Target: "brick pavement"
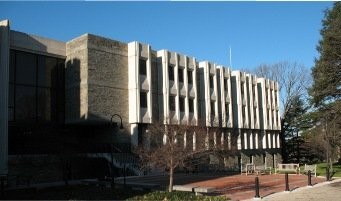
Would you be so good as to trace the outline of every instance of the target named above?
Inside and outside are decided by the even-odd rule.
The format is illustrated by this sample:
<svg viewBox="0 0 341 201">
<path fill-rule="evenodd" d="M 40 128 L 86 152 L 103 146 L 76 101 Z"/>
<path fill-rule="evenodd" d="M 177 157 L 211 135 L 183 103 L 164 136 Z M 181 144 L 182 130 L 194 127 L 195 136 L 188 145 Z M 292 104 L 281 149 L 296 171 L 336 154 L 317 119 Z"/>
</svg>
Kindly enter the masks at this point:
<svg viewBox="0 0 341 201">
<path fill-rule="evenodd" d="M 203 187 L 213 187 L 217 189 L 213 195 L 230 197 L 232 201 L 252 199 L 255 195 L 255 175 L 249 175 L 247 176 L 238 174 L 234 175 L 226 175 L 222 174 L 216 175 L 206 173 L 208 174 L 176 174 L 174 180 L 174 185 L 183 185 Z M 284 191 L 285 189 L 285 174 L 274 174 L 272 175 L 265 175 L 259 176 L 260 190 L 260 196 L 265 197 L 272 194 Z M 134 183 L 140 183 L 157 184 L 165 187 L 168 183 L 168 176 L 164 175 L 158 175 L 160 176 L 137 177 L 131 178 L 127 178 L 127 183 L 131 182 Z M 307 175 L 289 175 L 289 189 L 292 190 L 301 187 L 307 186 Z M 319 177 L 312 177 L 312 182 L 314 185 L 325 181 L 325 178 Z"/>
</svg>

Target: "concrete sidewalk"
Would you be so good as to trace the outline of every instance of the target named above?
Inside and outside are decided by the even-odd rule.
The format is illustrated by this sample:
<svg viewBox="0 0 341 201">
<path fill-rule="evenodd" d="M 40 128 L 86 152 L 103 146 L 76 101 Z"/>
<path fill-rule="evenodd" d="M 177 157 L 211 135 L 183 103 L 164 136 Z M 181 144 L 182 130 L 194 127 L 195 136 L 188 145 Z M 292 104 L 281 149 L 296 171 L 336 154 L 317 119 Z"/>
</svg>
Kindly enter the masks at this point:
<svg viewBox="0 0 341 201">
<path fill-rule="evenodd" d="M 292 191 L 286 192 L 281 192 L 273 194 L 266 196 L 260 200 L 269 201 L 319 201 L 323 200 L 334 201 L 341 200 L 341 178 L 339 178 L 329 182 L 325 182 L 317 184 L 311 187 L 304 187 L 298 188 Z M 255 200 L 257 199 L 252 199 Z"/>
</svg>

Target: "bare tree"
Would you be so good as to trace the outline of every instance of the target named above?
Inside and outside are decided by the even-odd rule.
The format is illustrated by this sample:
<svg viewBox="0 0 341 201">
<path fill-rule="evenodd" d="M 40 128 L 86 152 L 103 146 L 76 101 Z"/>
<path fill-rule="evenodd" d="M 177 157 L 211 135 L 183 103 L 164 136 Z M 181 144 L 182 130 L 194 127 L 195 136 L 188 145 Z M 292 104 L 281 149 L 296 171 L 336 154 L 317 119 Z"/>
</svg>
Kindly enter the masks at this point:
<svg viewBox="0 0 341 201">
<path fill-rule="evenodd" d="M 281 114 L 282 120 L 286 116 L 291 106 L 297 97 L 307 97 L 307 90 L 311 83 L 310 69 L 307 68 L 297 63 L 281 62 L 269 65 L 267 64 L 263 64 L 254 69 L 254 73 L 258 76 L 263 77 L 278 82 L 280 94 L 280 99 L 282 106 L 282 116 Z"/>
<path fill-rule="evenodd" d="M 140 157 L 143 167 L 151 168 L 155 171 L 159 170 L 169 172 L 169 192 L 171 192 L 173 188 L 174 172 L 177 167 L 189 167 L 192 165 L 190 161 L 194 157 L 208 156 L 213 147 L 209 145 L 209 135 L 205 126 L 170 125 L 166 125 L 162 123 L 156 123 L 149 125 L 146 131 L 143 144 L 135 149 Z"/>
<path fill-rule="evenodd" d="M 298 122 L 290 122 L 294 125 L 289 125 L 288 117 L 295 116 L 295 114 L 289 114 L 298 110 L 299 109 L 306 110 L 306 108 L 295 108 L 297 100 L 307 100 L 308 95 L 307 90 L 311 83 L 310 69 L 307 68 L 297 63 L 281 62 L 273 64 L 263 64 L 254 69 L 254 72 L 257 76 L 262 77 L 278 82 L 279 89 L 279 93 L 281 105 L 280 110 L 281 108 L 281 142 L 283 150 L 283 159 L 287 161 L 287 156 L 284 152 L 286 145 L 285 143 L 287 130 L 285 129 L 297 125 Z"/>
</svg>

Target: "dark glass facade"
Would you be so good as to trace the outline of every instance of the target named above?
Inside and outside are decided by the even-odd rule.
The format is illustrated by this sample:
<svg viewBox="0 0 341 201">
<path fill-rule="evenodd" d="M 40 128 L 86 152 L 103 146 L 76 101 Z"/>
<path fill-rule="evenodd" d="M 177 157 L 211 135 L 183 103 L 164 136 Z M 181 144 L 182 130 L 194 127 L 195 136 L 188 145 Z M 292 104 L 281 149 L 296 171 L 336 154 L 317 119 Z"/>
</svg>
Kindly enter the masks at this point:
<svg viewBox="0 0 341 201">
<path fill-rule="evenodd" d="M 10 57 L 10 80 L 9 84 L 10 88 L 9 95 L 9 121 L 19 123 L 57 123 L 61 124 L 64 123 L 64 60 L 57 58 L 34 54 L 15 50 L 11 50 Z"/>
<path fill-rule="evenodd" d="M 64 75 L 65 63 L 64 59 L 35 54 L 16 50 L 10 50 L 9 95 L 9 154 L 34 153 L 38 153 L 41 148 L 38 144 L 47 144 L 46 139 L 48 140 L 51 135 L 58 133 L 64 124 L 64 106 L 65 102 L 64 89 Z M 34 143 L 29 140 L 35 141 Z"/>
</svg>

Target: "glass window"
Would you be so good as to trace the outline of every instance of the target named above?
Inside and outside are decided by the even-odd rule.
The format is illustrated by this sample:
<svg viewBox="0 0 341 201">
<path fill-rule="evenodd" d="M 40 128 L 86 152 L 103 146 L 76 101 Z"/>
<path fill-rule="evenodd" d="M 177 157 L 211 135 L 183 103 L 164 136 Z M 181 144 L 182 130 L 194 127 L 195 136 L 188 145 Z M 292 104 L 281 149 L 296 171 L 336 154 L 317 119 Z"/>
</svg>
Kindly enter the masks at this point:
<svg viewBox="0 0 341 201">
<path fill-rule="evenodd" d="M 56 61 L 57 62 L 55 58 L 40 56 L 38 58 L 38 86 L 47 87 L 55 87 L 56 85 L 57 65 Z"/>
<path fill-rule="evenodd" d="M 212 88 L 213 90 L 214 86 L 214 77 L 215 76 L 211 75 L 209 77 L 210 84 L 210 88 Z"/>
<path fill-rule="evenodd" d="M 174 80 L 174 67 L 170 65 L 168 67 L 168 72 L 169 80 L 175 81 Z"/>
<path fill-rule="evenodd" d="M 10 52 L 10 59 L 9 74 L 9 81 L 10 83 L 14 83 L 15 81 L 15 53 L 12 49 Z"/>
<path fill-rule="evenodd" d="M 242 82 L 240 86 L 241 88 L 241 95 L 244 96 L 244 87 Z"/>
<path fill-rule="evenodd" d="M 142 75 L 147 75 L 147 61 L 144 59 L 139 59 L 139 74 Z"/>
<path fill-rule="evenodd" d="M 184 69 L 182 68 L 178 68 L 178 74 L 179 82 L 183 83 L 184 81 L 184 74 L 183 73 Z"/>
<path fill-rule="evenodd" d="M 252 85 L 252 92 L 253 100 L 256 100 L 255 93 L 255 85 Z"/>
<path fill-rule="evenodd" d="M 194 111 L 194 100 L 195 99 L 191 98 L 189 100 L 189 112 L 193 113 Z"/>
<path fill-rule="evenodd" d="M 147 92 L 140 92 L 140 107 L 145 108 L 147 108 Z"/>
<path fill-rule="evenodd" d="M 181 112 L 185 112 L 185 98 L 184 97 L 180 97 L 179 102 L 180 110 Z"/>
<path fill-rule="evenodd" d="M 173 95 L 169 96 L 169 103 L 170 109 L 171 111 L 175 111 L 175 96 L 171 96 Z"/>
<path fill-rule="evenodd" d="M 215 115 L 215 101 L 211 101 L 211 115 Z"/>
<path fill-rule="evenodd" d="M 193 84 L 193 75 L 192 70 L 189 70 L 187 71 L 188 75 L 188 84 Z"/>
<path fill-rule="evenodd" d="M 226 119 L 228 122 L 229 118 L 229 104 L 227 103 L 225 103 L 225 109 Z"/>
<path fill-rule="evenodd" d="M 50 89 L 46 88 L 38 88 L 37 107 L 37 117 L 38 121 L 44 122 L 47 121 L 51 121 L 51 93 Z"/>
<path fill-rule="evenodd" d="M 16 83 L 23 84 L 25 84 L 35 86 L 36 84 L 36 56 L 32 54 L 28 53 L 20 52 L 18 51 L 16 55 Z"/>
<path fill-rule="evenodd" d="M 8 101 L 9 107 L 14 107 L 14 94 L 15 96 L 14 91 L 15 87 L 14 84 L 9 84 L 9 97 Z"/>
<path fill-rule="evenodd" d="M 228 91 L 228 79 L 226 78 L 224 78 L 224 90 L 227 91 Z"/>
<path fill-rule="evenodd" d="M 36 89 L 35 87 L 21 86 L 16 86 L 16 103 L 15 108 L 16 106 L 15 112 L 16 120 L 20 121 L 33 122 L 36 120 Z"/>
</svg>

